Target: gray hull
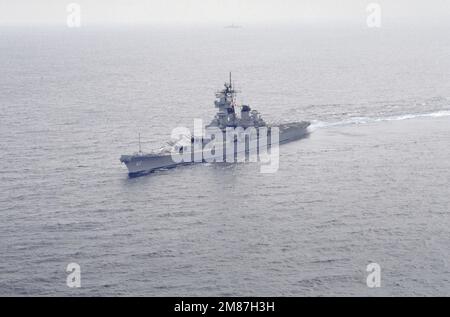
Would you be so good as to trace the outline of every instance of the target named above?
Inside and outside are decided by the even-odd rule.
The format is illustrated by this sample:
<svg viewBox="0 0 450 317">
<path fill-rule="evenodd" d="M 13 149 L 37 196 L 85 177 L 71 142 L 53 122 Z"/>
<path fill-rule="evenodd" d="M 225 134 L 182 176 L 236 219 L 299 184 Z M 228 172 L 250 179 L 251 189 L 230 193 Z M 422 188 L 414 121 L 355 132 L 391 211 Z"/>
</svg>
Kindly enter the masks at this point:
<svg viewBox="0 0 450 317">
<path fill-rule="evenodd" d="M 298 123 L 293 123 L 281 124 L 277 126 L 279 128 L 280 132 L 280 136 L 279 143 L 281 144 L 297 140 L 303 138 L 308 135 L 308 127 L 310 126 L 310 122 L 296 122 Z"/>
<path fill-rule="evenodd" d="M 130 176 L 137 176 L 141 174 L 145 174 L 161 168 L 169 168 L 174 167 L 182 163 L 177 163 L 172 160 L 171 154 L 159 155 L 145 154 L 147 155 L 124 155 L 120 158 L 121 162 L 127 166 L 128 170 Z"/>
<path fill-rule="evenodd" d="M 147 154 L 125 155 L 121 155 L 120 161 L 126 165 L 130 176 L 137 176 L 149 173 L 155 170 L 174 167 L 178 165 L 182 165 L 191 164 L 191 162 L 188 163 L 184 162 L 182 163 L 174 162 L 170 153 L 163 154 Z M 308 130 L 309 122 L 300 122 L 296 123 L 291 123 L 278 125 L 279 131 L 279 143 L 282 144 L 303 138 L 308 135 Z"/>
</svg>

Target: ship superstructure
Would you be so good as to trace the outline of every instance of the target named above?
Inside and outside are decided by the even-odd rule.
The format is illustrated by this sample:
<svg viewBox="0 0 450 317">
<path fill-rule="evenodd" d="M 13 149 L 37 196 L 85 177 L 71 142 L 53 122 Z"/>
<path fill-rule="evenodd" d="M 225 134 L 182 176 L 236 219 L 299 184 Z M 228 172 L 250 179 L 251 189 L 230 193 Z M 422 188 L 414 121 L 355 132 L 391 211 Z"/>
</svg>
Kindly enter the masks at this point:
<svg viewBox="0 0 450 317">
<path fill-rule="evenodd" d="M 229 82 L 224 84 L 224 89 L 216 93 L 215 107 L 219 109 L 211 123 L 207 127 L 216 126 L 223 130 L 229 127 L 241 127 L 245 128 L 252 127 L 256 128 L 267 125 L 256 110 L 251 110 L 250 105 L 241 105 L 240 116 L 237 115 L 237 108 L 239 107 L 236 102 L 236 95 L 237 91 L 235 91 L 232 84 L 231 72 Z"/>
</svg>

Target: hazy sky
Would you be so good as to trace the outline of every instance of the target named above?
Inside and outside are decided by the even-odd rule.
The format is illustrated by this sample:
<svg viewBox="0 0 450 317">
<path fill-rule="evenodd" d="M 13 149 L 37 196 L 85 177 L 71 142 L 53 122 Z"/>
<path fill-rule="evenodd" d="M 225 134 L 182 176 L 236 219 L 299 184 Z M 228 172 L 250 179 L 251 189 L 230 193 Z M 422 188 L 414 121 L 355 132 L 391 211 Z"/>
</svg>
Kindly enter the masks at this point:
<svg viewBox="0 0 450 317">
<path fill-rule="evenodd" d="M 283 22 L 293 22 L 320 23 L 337 20 L 354 21 L 365 21 L 367 14 L 365 10 L 367 5 L 372 2 L 379 3 L 382 9 L 383 18 L 391 20 L 408 21 L 414 21 L 422 23 L 441 21 L 447 23 L 450 19 L 450 0 L 379 0 L 375 1 L 355 0 L 74 0 L 0 0 L 0 24 L 22 23 L 26 24 L 45 23 L 65 23 L 67 15 L 66 6 L 73 2 L 80 4 L 82 12 L 82 24 L 113 23 L 220 23 L 236 23 L 241 24 Z"/>
</svg>

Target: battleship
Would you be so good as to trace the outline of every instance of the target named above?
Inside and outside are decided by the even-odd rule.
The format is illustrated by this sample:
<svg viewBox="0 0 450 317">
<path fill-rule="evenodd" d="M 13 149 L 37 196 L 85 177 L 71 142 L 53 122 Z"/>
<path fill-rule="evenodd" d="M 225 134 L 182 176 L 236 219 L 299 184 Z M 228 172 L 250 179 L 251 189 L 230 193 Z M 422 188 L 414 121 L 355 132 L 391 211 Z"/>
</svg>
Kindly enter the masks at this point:
<svg viewBox="0 0 450 317">
<path fill-rule="evenodd" d="M 129 155 L 122 155 L 119 160 L 127 166 L 130 177 L 140 176 L 157 170 L 174 167 L 178 165 L 207 162 L 235 162 L 249 160 L 250 154 L 262 152 L 263 140 L 268 145 L 264 149 L 270 151 L 271 147 L 303 138 L 307 136 L 310 122 L 305 121 L 276 124 L 267 124 L 257 110 L 252 110 L 249 105 L 239 105 L 236 100 L 237 91 L 233 87 L 230 73 L 229 82 L 224 83 L 224 88 L 216 93 L 215 107 L 219 109 L 212 121 L 202 129 L 202 133 L 191 136 L 188 132 L 184 134 L 172 135 L 172 140 L 158 150 L 147 153 L 141 152 L 140 135 L 139 139 L 139 152 Z M 214 150 L 208 151 L 209 155 L 204 155 L 206 148 Z M 240 108 L 240 116 L 238 113 Z"/>
</svg>

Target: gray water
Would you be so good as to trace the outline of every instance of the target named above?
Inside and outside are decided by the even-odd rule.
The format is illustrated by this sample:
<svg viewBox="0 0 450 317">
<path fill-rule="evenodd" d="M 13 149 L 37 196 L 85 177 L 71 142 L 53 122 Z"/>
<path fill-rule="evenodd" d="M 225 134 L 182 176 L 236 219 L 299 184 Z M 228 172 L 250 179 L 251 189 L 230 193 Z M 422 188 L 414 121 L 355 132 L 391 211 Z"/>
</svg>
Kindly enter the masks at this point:
<svg viewBox="0 0 450 317">
<path fill-rule="evenodd" d="M 0 35 L 0 295 L 192 295 L 274 295 L 297 296 L 336 295 L 352 296 L 407 295 L 450 295 L 450 184 L 450 39 L 447 29 L 391 29 L 287 27 L 226 29 L 220 27 L 176 28 L 154 26 L 130 28 L 2 28 Z M 137 151 L 137 134 L 141 133 L 144 151 L 167 142 L 174 126 L 192 127 L 194 118 L 210 119 L 214 114 L 214 92 L 220 88 L 231 70 L 243 102 L 251 104 L 270 122 L 312 120 L 311 137 L 280 147 L 280 168 L 275 174 L 260 174 L 258 164 L 185 166 L 131 179 L 118 157 Z M 65 266 L 73 261 L 81 265 L 81 289 L 67 288 Z M 372 289 L 366 286 L 366 265 L 372 262 L 381 264 L 381 288 Z"/>
</svg>

